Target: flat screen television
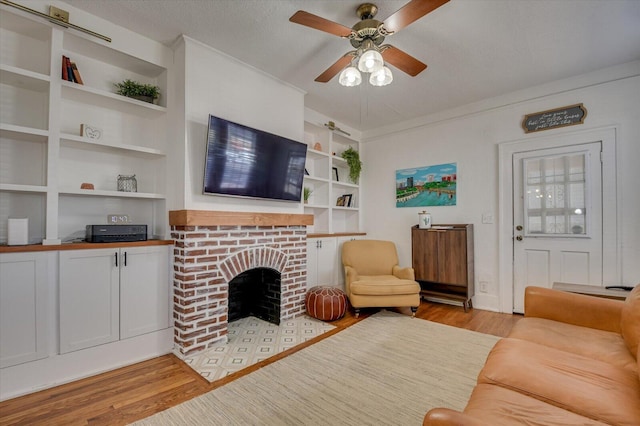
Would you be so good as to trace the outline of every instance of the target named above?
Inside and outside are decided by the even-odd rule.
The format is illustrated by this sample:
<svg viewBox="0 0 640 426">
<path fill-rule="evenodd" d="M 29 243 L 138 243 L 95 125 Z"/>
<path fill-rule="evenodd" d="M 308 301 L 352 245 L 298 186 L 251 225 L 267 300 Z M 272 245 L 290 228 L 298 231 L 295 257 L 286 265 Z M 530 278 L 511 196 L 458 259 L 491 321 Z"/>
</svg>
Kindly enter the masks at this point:
<svg viewBox="0 0 640 426">
<path fill-rule="evenodd" d="M 204 194 L 259 198 L 300 202 L 303 183 L 307 145 L 287 138 L 249 127 L 210 115 L 208 125 L 206 154 L 204 176 Z"/>
</svg>

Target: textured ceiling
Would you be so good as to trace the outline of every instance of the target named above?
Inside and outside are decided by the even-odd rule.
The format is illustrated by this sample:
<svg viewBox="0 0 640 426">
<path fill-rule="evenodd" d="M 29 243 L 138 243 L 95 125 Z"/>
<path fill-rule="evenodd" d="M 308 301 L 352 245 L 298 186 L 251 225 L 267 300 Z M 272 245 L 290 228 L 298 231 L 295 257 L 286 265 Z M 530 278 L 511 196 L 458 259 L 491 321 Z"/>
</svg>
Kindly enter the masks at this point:
<svg viewBox="0 0 640 426">
<path fill-rule="evenodd" d="M 350 27 L 358 21 L 355 11 L 361 1 L 341 0 L 65 0 L 72 5 L 168 45 L 181 34 L 185 34 L 306 91 L 305 106 L 360 130 L 378 128 L 529 87 L 640 59 L 640 0 L 453 0 L 385 40 L 427 64 L 428 68 L 416 77 L 411 77 L 394 68 L 394 82 L 386 87 L 373 87 L 366 83 L 354 88 L 346 88 L 339 85 L 336 77 L 327 84 L 313 82 L 315 78 L 352 47 L 347 40 L 289 22 L 289 17 L 298 10 L 304 10 Z M 409 0 L 381 0 L 375 2 L 379 9 L 377 19 L 384 20 Z"/>
</svg>

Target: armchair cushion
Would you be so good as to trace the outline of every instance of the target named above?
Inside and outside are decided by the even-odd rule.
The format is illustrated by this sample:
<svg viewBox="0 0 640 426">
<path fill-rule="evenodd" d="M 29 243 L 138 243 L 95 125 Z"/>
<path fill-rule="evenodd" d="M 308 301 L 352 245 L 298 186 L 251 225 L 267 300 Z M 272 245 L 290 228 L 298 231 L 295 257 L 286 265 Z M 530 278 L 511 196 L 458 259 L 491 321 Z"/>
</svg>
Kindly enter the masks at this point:
<svg viewBox="0 0 640 426">
<path fill-rule="evenodd" d="M 397 295 L 416 294 L 420 292 L 420 287 L 417 282 L 410 280 L 402 280 L 391 275 L 381 275 L 379 276 L 360 276 L 358 281 L 352 282 L 350 288 L 352 294 L 361 295 Z"/>
</svg>

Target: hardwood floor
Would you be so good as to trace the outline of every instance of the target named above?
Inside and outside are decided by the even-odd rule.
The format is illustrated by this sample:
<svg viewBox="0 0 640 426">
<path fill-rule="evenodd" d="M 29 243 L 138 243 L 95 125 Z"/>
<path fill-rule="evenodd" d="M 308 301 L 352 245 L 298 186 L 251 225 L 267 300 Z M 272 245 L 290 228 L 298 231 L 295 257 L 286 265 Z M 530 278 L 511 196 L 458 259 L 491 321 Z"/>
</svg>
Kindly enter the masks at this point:
<svg viewBox="0 0 640 426">
<path fill-rule="evenodd" d="M 0 425 L 123 425 L 146 417 L 200 395 L 274 362 L 352 325 L 378 310 L 364 310 L 357 320 L 350 311 L 341 319 L 332 323 L 336 328 L 309 342 L 284 352 L 213 383 L 208 382 L 173 355 L 167 355 L 88 378 L 0 403 Z M 472 309 L 466 314 L 461 307 L 423 301 L 416 316 L 423 319 L 502 337 L 506 336 L 521 316 Z M 399 311 L 408 315 L 412 314 L 408 308 Z"/>
</svg>

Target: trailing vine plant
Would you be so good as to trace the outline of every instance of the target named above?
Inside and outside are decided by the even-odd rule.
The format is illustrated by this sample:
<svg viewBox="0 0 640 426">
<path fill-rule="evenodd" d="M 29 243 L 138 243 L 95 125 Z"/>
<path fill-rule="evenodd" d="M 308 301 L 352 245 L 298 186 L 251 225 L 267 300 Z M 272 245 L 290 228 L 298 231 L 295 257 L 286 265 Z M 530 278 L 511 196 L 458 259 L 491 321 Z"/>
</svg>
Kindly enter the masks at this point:
<svg viewBox="0 0 640 426">
<path fill-rule="evenodd" d="M 362 167 L 362 162 L 360 161 L 359 152 L 355 150 L 351 147 L 350 147 L 343 152 L 342 151 L 341 157 L 346 160 L 349 167 L 349 177 L 353 183 L 357 184 L 358 182 Z"/>
</svg>

